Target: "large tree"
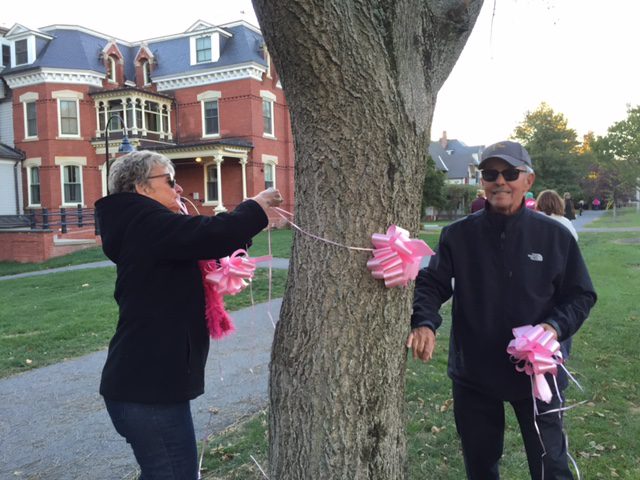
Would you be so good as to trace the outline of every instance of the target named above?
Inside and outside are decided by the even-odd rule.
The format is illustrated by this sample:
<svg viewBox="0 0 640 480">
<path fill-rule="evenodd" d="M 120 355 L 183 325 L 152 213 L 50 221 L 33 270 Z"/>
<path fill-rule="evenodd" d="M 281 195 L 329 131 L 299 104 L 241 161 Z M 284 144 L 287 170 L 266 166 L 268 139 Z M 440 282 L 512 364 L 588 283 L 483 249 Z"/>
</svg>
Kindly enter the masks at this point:
<svg viewBox="0 0 640 480">
<path fill-rule="evenodd" d="M 307 231 L 345 245 L 368 247 L 371 234 L 396 224 L 417 233 L 431 122 L 437 93 L 453 67 L 475 23 L 483 1 L 441 0 L 252 0 L 263 34 L 281 79 L 289 106 L 296 154 L 295 179 L 295 221 Z M 295 234 L 287 286 L 274 341 L 270 368 L 269 475 L 273 480 L 306 479 L 392 480 L 406 477 L 404 397 L 405 343 L 411 309 L 412 289 L 386 289 L 380 281 L 373 280 L 365 266 L 369 255 Z"/>
<path fill-rule="evenodd" d="M 536 172 L 536 181 L 534 187 L 537 191 L 545 189 L 556 189 L 561 195 L 566 191 L 570 192 L 575 196 L 581 195 L 580 182 L 586 172 L 587 165 L 580 160 L 576 130 L 568 128 L 567 120 L 562 113 L 557 113 L 547 104 L 543 102 L 532 112 L 526 112 L 525 118 L 515 130 L 513 136 L 525 146 L 533 159 L 533 165 Z"/>
</svg>

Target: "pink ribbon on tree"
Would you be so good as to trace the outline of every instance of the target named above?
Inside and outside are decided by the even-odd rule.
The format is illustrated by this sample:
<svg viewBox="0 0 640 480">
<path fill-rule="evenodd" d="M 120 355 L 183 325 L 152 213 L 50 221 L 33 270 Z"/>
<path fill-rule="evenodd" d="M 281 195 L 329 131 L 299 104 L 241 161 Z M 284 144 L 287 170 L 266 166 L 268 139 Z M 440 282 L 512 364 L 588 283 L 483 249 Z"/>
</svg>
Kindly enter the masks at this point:
<svg viewBox="0 0 640 480">
<path fill-rule="evenodd" d="M 512 329 L 515 338 L 508 343 L 507 352 L 516 364 L 516 370 L 531 375 L 534 396 L 549 404 L 552 398 L 552 393 L 549 385 L 543 374 L 549 373 L 556 376 L 558 365 L 562 365 L 563 360 L 559 342 L 555 340 L 552 332 L 544 330 L 542 326 L 527 325 Z"/>
<path fill-rule="evenodd" d="M 430 247 L 423 241 L 419 239 L 410 239 L 408 231 L 395 225 L 391 225 L 385 234 L 377 233 L 372 234 L 372 242 L 375 248 L 372 253 L 374 257 L 367 262 L 367 266 L 375 279 L 383 279 L 387 288 L 398 286 L 406 286 L 408 282 L 415 279 L 419 271 L 421 259 L 425 256 L 434 254 Z"/>
</svg>

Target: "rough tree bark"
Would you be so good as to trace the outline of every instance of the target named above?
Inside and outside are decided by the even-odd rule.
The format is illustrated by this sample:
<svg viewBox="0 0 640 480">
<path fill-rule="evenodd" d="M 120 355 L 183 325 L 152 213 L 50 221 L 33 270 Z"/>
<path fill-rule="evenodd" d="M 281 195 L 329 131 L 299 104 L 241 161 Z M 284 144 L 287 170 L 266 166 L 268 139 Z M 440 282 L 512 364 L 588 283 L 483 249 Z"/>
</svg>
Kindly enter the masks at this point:
<svg viewBox="0 0 640 480">
<path fill-rule="evenodd" d="M 416 235 L 432 116 L 437 93 L 451 71 L 475 23 L 482 1 L 442 0 L 253 0 L 261 29 L 281 79 L 290 110 L 296 156 L 295 174 L 296 222 L 310 232 L 347 245 L 369 247 L 371 233 L 385 231 L 390 224 L 398 224 Z M 365 265 L 370 255 L 327 244 L 295 233 L 287 287 L 274 342 L 270 368 L 269 469 L 271 480 L 303 479 L 388 480 L 406 478 L 404 397 L 405 345 L 413 288 L 386 289 L 381 281 L 373 280 Z"/>
</svg>

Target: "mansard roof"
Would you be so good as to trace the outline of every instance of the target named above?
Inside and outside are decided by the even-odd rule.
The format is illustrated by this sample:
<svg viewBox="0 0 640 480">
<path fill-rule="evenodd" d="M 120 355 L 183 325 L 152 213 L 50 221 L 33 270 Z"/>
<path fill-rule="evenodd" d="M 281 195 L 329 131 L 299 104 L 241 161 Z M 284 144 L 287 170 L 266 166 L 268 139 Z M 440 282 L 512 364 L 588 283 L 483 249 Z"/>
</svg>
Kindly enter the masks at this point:
<svg viewBox="0 0 640 480">
<path fill-rule="evenodd" d="M 430 155 L 440 170 L 446 170 L 447 178 L 452 179 L 456 179 L 467 178 L 469 174 L 468 171 L 469 165 L 478 165 L 481 152 L 483 148 L 482 146 L 468 146 L 461 141 L 454 139 L 449 140 L 445 139 L 446 144 L 445 148 L 440 141 L 431 142 L 428 150 Z M 443 164 L 445 169 L 441 168 Z"/>
<path fill-rule="evenodd" d="M 259 30 L 243 21 L 220 26 L 215 26 L 199 20 L 184 33 L 135 42 L 121 40 L 75 25 L 55 25 L 36 30 L 29 30 L 18 24 L 8 33 L 39 33 L 40 43 L 36 59 L 33 63 L 12 68 L 5 68 L 2 74 L 6 75 L 40 69 L 65 69 L 91 71 L 103 74 L 105 70 L 103 55 L 104 48 L 111 42 L 115 43 L 123 56 L 126 80 L 135 79 L 135 58 L 143 45 L 154 55 L 154 64 L 153 77 L 157 78 L 222 68 L 240 64 L 254 63 L 266 67 L 267 65 L 262 52 L 263 40 Z M 190 38 L 204 33 L 219 33 L 220 43 L 220 58 L 215 62 L 194 65 L 190 65 Z"/>
</svg>

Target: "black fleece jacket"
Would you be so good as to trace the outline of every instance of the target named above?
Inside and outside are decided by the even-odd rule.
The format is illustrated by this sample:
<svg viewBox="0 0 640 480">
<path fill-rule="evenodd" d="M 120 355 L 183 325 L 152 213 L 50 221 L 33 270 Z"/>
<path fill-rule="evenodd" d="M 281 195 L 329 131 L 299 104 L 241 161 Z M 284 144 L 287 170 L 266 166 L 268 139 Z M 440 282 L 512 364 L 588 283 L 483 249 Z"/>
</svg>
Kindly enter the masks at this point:
<svg viewBox="0 0 640 480">
<path fill-rule="evenodd" d="M 596 294 L 576 241 L 564 226 L 547 216 L 523 207 L 513 217 L 495 213 L 487 202 L 485 209 L 455 222 L 442 230 L 439 245 L 427 268 L 421 270 L 416 281 L 411 327 L 426 326 L 435 331 L 443 321 L 438 312 L 443 303 L 453 296 L 448 372 L 452 380 L 503 400 L 523 399 L 531 396 L 530 380 L 526 374 L 517 372 L 506 351 L 514 327 L 530 324 L 548 323 L 556 328 L 566 356 L 571 337 L 580 328 L 596 301 Z M 559 377 L 561 389 L 567 383 L 562 373 Z"/>
<path fill-rule="evenodd" d="M 154 200 L 136 193 L 118 193 L 96 201 L 96 210 L 105 254 L 118 266 L 114 297 L 119 307 L 119 318 L 115 334 L 111 341 L 100 385 L 100 393 L 107 399 L 145 403 L 169 403 L 190 400 L 204 393 L 204 370 L 209 347 L 209 337 L 204 314 L 205 308 L 202 280 L 197 260 L 219 258 L 247 245 L 252 237 L 266 227 L 268 220 L 262 208 L 251 199 L 241 203 L 233 213 L 214 216 L 187 216 L 176 214 Z"/>
</svg>

